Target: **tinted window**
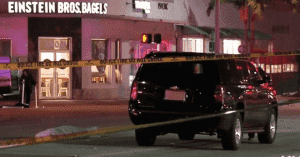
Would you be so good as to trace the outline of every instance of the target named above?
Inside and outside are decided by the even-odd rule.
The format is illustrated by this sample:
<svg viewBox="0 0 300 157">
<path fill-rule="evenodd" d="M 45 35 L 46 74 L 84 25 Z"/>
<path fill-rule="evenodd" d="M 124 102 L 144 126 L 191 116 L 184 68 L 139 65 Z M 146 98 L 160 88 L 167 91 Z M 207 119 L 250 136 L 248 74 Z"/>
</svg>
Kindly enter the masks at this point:
<svg viewBox="0 0 300 157">
<path fill-rule="evenodd" d="M 252 63 L 248 62 L 247 61 L 248 64 L 250 75 L 252 78 L 261 79 L 262 79 L 258 73 L 257 69 L 255 67 Z"/>
<path fill-rule="evenodd" d="M 238 73 L 243 76 L 243 82 L 246 81 L 244 82 L 248 82 L 250 77 L 250 74 L 248 70 L 247 65 L 245 61 L 237 61 L 236 64 Z"/>
<path fill-rule="evenodd" d="M 139 79 L 148 80 L 152 82 L 170 83 L 175 82 L 181 82 L 186 84 L 198 82 L 203 84 L 203 81 L 208 82 L 215 82 L 213 83 L 219 82 L 218 71 L 217 65 L 216 65 L 215 61 L 203 61 L 199 62 L 189 62 L 169 63 L 165 63 L 147 64 L 143 64 L 139 70 L 137 76 Z"/>
<path fill-rule="evenodd" d="M 226 84 L 234 83 L 238 83 L 242 78 L 240 77 L 241 75 L 236 73 L 235 68 L 234 60 L 219 60 L 218 63 L 218 67 L 222 82 Z"/>
<path fill-rule="evenodd" d="M 262 75 L 262 77 L 267 75 L 266 74 L 266 73 L 262 68 L 258 67 L 257 69 L 261 77 Z"/>
</svg>

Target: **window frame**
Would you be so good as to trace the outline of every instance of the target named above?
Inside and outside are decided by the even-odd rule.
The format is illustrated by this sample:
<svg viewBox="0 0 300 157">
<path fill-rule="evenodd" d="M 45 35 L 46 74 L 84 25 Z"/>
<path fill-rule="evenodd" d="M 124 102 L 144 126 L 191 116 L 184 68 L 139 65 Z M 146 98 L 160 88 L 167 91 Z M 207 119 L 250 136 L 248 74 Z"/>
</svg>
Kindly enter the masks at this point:
<svg viewBox="0 0 300 157">
<path fill-rule="evenodd" d="M 266 67 L 265 72 L 268 74 L 272 73 L 271 72 L 271 68 L 270 64 L 266 64 Z"/>
<path fill-rule="evenodd" d="M 96 66 L 92 65 L 94 66 L 91 66 L 91 84 L 98 84 L 100 85 L 111 84 L 112 80 L 111 81 L 112 75 L 111 71 L 112 65 L 105 65 L 104 72 L 105 75 L 104 80 L 102 78 L 100 82 L 100 78 L 102 77 L 96 77 L 92 76 L 96 74 L 96 73 L 100 73 L 99 71 L 97 72 L 93 72 L 92 69 L 96 67 L 97 71 L 98 70 Z M 92 56 L 94 55 L 93 48 L 93 41 L 105 41 L 105 48 L 104 57 L 101 59 L 111 59 L 111 53 L 110 55 L 111 49 L 110 51 L 111 44 L 111 40 L 108 38 L 91 38 L 91 59 L 93 60 L 97 60 L 100 58 L 96 58 Z M 101 67 L 103 66 L 98 66 Z M 97 78 L 98 78 L 98 82 L 97 79 Z"/>
<path fill-rule="evenodd" d="M 122 65 L 115 65 L 115 83 L 117 84 L 121 84 L 123 80 L 122 77 Z M 121 41 L 122 40 L 119 39 L 115 40 L 115 59 L 122 59 L 122 55 L 121 46 L 122 48 L 121 44 Z M 120 76 L 118 76 L 117 72 L 118 74 L 118 71 Z"/>
<path fill-rule="evenodd" d="M 242 43 L 243 42 L 239 39 L 225 38 L 223 40 L 223 50 L 224 54 L 241 54 L 238 52 L 238 48 Z M 229 53 L 226 51 L 225 50 L 225 48 L 228 46 L 224 43 L 227 42 L 231 42 L 232 44 L 232 51 L 234 51 Z M 237 47 L 235 49 L 234 44 L 235 42 L 239 42 Z M 226 52 L 227 52 L 228 53 L 224 53 Z"/>
<path fill-rule="evenodd" d="M 260 75 L 256 68 L 251 62 L 247 62 L 247 66 L 249 74 L 250 74 L 250 78 L 253 78 L 257 80 L 262 80 L 262 76 L 260 76 Z"/>
<path fill-rule="evenodd" d="M 185 52 L 189 52 L 204 53 L 205 49 L 205 39 L 202 37 L 192 37 L 186 36 L 188 37 L 183 37 L 181 38 L 182 42 L 182 51 Z M 200 44 L 198 47 L 197 44 L 197 40 L 200 40 Z M 194 50 L 193 50 L 192 46 L 188 46 L 190 45 L 194 45 Z M 199 46 L 199 51 L 197 51 L 197 49 Z M 189 41 L 191 41 L 191 44 L 189 44 Z"/>
</svg>

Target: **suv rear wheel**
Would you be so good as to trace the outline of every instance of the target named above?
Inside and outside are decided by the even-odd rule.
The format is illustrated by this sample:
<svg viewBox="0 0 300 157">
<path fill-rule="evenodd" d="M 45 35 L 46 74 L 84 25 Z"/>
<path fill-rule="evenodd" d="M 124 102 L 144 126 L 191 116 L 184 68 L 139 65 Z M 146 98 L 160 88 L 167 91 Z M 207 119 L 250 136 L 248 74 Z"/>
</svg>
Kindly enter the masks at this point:
<svg viewBox="0 0 300 157">
<path fill-rule="evenodd" d="M 156 138 L 157 135 L 152 131 L 148 129 L 136 129 L 135 131 L 135 135 L 137 143 L 140 146 L 150 146 L 154 145 Z"/>
<path fill-rule="evenodd" d="M 242 123 L 241 116 L 240 114 L 236 114 L 236 115 L 233 122 L 232 126 L 228 131 L 223 133 L 221 140 L 223 148 L 223 149 L 228 150 L 238 150 L 241 144 L 242 136 Z"/>
<path fill-rule="evenodd" d="M 275 140 L 277 128 L 277 126 L 276 113 L 274 109 L 272 109 L 269 119 L 265 127 L 265 131 L 263 133 L 259 133 L 258 135 L 258 139 L 260 143 L 266 143 L 270 144 L 274 142 Z"/>
</svg>

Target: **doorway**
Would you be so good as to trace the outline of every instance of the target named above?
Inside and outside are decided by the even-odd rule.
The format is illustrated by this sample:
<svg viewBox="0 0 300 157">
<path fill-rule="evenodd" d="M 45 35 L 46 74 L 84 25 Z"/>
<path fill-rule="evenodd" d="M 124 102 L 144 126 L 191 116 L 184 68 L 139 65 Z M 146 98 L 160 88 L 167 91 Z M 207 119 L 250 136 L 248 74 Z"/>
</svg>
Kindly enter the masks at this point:
<svg viewBox="0 0 300 157">
<path fill-rule="evenodd" d="M 69 66 L 64 68 L 39 68 L 39 99 L 71 99 L 70 78 L 71 70 Z M 69 61 L 71 54 L 71 38 L 45 37 L 39 37 L 38 43 L 39 47 L 39 62 L 50 61 Z"/>
</svg>

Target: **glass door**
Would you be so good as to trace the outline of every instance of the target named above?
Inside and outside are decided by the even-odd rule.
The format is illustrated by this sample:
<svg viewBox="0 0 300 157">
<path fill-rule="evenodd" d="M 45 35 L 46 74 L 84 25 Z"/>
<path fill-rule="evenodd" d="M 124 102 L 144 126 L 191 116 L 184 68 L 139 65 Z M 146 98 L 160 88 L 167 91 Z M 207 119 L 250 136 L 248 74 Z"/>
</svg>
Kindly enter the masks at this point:
<svg viewBox="0 0 300 157">
<path fill-rule="evenodd" d="M 55 91 L 54 87 L 55 88 L 54 84 L 55 78 L 54 80 L 55 74 L 55 69 L 53 68 L 40 68 L 40 79 L 39 88 L 40 90 L 39 95 L 40 93 L 39 98 L 43 99 L 48 98 L 54 98 L 55 94 L 54 91 Z M 41 52 L 40 55 L 40 61 L 44 61 L 48 60 L 51 61 L 55 61 L 54 56 L 55 53 L 53 52 Z"/>
<path fill-rule="evenodd" d="M 63 98 L 69 98 L 69 94 L 70 80 L 69 82 L 70 75 L 69 77 L 70 71 L 70 67 L 67 67 L 63 68 L 55 68 L 55 72 L 56 76 L 55 75 L 56 89 L 56 97 Z M 64 61 L 62 60 L 69 61 L 70 59 L 70 53 L 66 52 L 56 52 L 56 61 Z"/>
<path fill-rule="evenodd" d="M 70 90 L 70 67 L 65 67 L 61 68 L 39 68 L 39 99 L 68 99 L 71 97 Z M 39 40 L 39 59 L 41 62 L 48 61 L 70 61 L 70 51 L 69 47 L 70 39 L 66 38 L 41 37 Z"/>
</svg>

